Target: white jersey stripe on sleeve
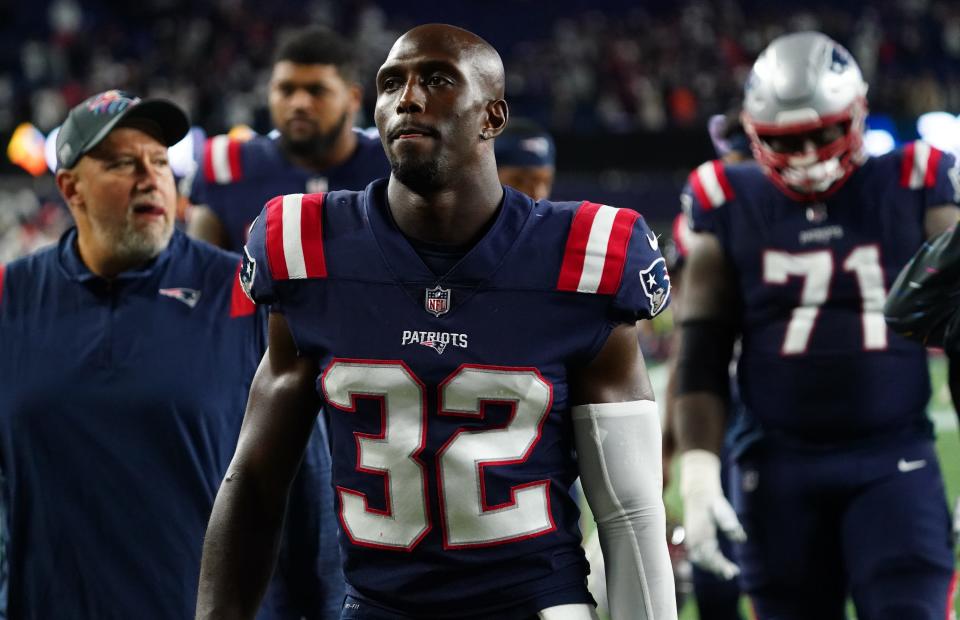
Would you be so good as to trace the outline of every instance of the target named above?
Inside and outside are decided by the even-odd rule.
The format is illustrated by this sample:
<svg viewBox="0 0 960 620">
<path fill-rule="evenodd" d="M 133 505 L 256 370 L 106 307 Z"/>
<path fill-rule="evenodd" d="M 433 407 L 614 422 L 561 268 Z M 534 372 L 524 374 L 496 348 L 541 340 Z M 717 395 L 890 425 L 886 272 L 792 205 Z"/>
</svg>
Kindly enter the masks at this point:
<svg viewBox="0 0 960 620">
<path fill-rule="evenodd" d="M 716 208 L 724 204 L 726 200 L 726 196 L 718 178 L 713 162 L 710 161 L 700 165 L 697 169 L 698 175 L 703 188 L 710 202 L 712 207 Z"/>
<path fill-rule="evenodd" d="M 577 290 L 583 293 L 597 293 L 601 281 L 606 260 L 608 246 L 613 224 L 618 210 L 606 205 L 601 205 L 598 210 L 593 221 L 588 239 L 583 267 Z"/>
<path fill-rule="evenodd" d="M 301 211 L 303 194 L 289 194 L 283 196 L 282 222 L 283 226 L 283 248 L 289 279 L 307 279 L 307 274 L 301 236 Z"/>
<path fill-rule="evenodd" d="M 924 187 L 928 164 L 930 159 L 930 145 L 921 140 L 917 140 L 914 144 L 914 152 L 909 187 L 912 189 L 919 189 Z"/>
<path fill-rule="evenodd" d="M 211 161 L 215 179 L 217 183 L 224 184 L 232 182 L 232 177 L 229 160 L 229 137 L 226 135 L 219 135 L 212 138 L 210 143 L 211 153 Z"/>
</svg>

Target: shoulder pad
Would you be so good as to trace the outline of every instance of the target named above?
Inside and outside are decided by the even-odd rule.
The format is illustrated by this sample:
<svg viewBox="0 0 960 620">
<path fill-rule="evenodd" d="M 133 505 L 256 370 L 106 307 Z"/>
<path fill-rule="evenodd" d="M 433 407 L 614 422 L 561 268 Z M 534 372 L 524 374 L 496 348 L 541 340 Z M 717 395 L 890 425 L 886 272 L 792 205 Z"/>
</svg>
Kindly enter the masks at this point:
<svg viewBox="0 0 960 620">
<path fill-rule="evenodd" d="M 703 163 L 691 172 L 688 178 L 688 183 L 694 196 L 700 204 L 702 209 L 709 210 L 720 207 L 734 198 L 734 193 L 725 172 L 723 164 L 718 159 Z"/>
<path fill-rule="evenodd" d="M 574 214 L 568 235 L 556 290 L 609 295 L 615 294 L 619 287 L 626 259 L 627 249 L 635 222 L 641 216 L 637 212 L 584 201 L 579 206 Z"/>
<path fill-rule="evenodd" d="M 322 229 L 322 212 L 326 194 L 292 194 L 275 197 L 268 202 L 264 210 L 267 261 L 273 281 L 315 278 L 323 278 L 327 276 Z"/>
<path fill-rule="evenodd" d="M 937 168 L 943 153 L 938 149 L 923 141 L 918 140 L 906 144 L 903 148 L 901 154 L 901 168 L 900 183 L 901 187 L 912 189 L 930 188 L 935 186 L 937 178 Z"/>
<path fill-rule="evenodd" d="M 229 184 L 239 181 L 243 178 L 241 163 L 241 150 L 242 142 L 232 139 L 226 135 L 217 135 L 206 140 L 203 150 L 202 162 L 203 176 L 208 183 L 223 184 Z"/>
</svg>

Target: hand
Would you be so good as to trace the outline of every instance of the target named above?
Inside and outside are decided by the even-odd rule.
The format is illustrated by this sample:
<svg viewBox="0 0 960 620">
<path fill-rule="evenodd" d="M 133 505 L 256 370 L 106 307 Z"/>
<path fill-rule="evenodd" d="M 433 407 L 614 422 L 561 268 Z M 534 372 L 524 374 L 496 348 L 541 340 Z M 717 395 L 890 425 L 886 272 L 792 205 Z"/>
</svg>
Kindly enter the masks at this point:
<svg viewBox="0 0 960 620">
<path fill-rule="evenodd" d="M 695 565 L 724 579 L 731 579 L 739 575 L 739 567 L 721 553 L 717 537 L 717 527 L 733 542 L 742 542 L 746 540 L 746 534 L 733 509 L 723 494 L 720 478 L 720 461 L 718 455 L 705 450 L 690 450 L 681 455 L 680 475 L 681 495 L 683 499 L 685 538 L 689 560 Z"/>
</svg>

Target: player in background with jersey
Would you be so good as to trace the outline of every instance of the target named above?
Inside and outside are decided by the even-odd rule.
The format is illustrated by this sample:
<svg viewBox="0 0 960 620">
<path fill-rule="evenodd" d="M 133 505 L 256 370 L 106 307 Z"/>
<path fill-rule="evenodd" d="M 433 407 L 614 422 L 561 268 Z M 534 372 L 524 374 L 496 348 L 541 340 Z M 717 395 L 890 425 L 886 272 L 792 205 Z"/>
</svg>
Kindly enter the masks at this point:
<svg viewBox="0 0 960 620">
<path fill-rule="evenodd" d="M 269 108 L 276 131 L 269 136 L 257 136 L 243 143 L 222 135 L 211 138 L 205 144 L 202 162 L 194 177 L 189 198 L 197 206 L 191 209 L 189 231 L 192 235 L 236 251 L 241 251 L 250 225 L 267 200 L 281 194 L 364 188 L 370 181 L 388 176 L 389 167 L 378 139 L 353 128 L 362 100 L 362 89 L 358 81 L 358 67 L 352 44 L 336 33 L 322 28 L 313 27 L 289 33 L 277 46 L 269 87 Z M 307 451 L 299 475 L 294 482 L 287 519 L 292 528 L 315 530 L 318 535 L 310 540 L 320 548 L 308 549 L 308 543 L 284 537 L 277 570 L 282 575 L 298 564 L 295 557 L 308 552 L 318 559 L 316 570 L 309 575 L 292 576 L 283 582 L 297 586 L 295 598 L 308 601 L 318 616 L 336 614 L 344 595 L 336 537 L 337 528 L 333 507 L 327 440 L 321 422 Z"/>
<path fill-rule="evenodd" d="M 378 139 L 353 127 L 362 104 L 362 87 L 359 82 L 358 63 L 352 42 L 325 28 L 312 27 L 292 33 L 283 39 L 276 49 L 269 87 L 269 110 L 275 130 L 268 136 L 256 136 L 246 141 L 235 140 L 225 135 L 209 138 L 205 144 L 201 161 L 190 184 L 189 198 L 193 205 L 188 220 L 189 235 L 237 252 L 242 250 L 249 226 L 267 200 L 281 194 L 325 191 L 339 189 L 362 189 L 369 181 L 389 175 L 389 167 Z"/>
<path fill-rule="evenodd" d="M 653 235 L 636 212 L 588 203 L 538 203 L 499 183 L 492 143 L 507 124 L 503 68 L 498 53 L 478 36 L 453 26 L 433 24 L 414 28 L 396 42 L 378 74 L 376 121 L 392 166 L 391 179 L 372 183 L 366 190 L 272 199 L 251 231 L 243 280 L 256 301 L 271 304 L 270 346 L 252 389 L 243 436 L 213 512 L 204 551 L 198 618 L 249 618 L 266 583 L 288 485 L 321 401 L 329 418 L 348 593 L 340 618 L 585 619 L 593 617 L 575 505 L 568 491 L 578 473 L 602 533 L 614 619 L 676 619 L 661 497 L 659 419 L 637 344 L 635 320 L 656 315 L 669 301 L 669 280 Z"/>
<path fill-rule="evenodd" d="M 494 146 L 499 179 L 502 184 L 512 187 L 529 196 L 535 201 L 548 199 L 554 183 L 556 150 L 552 136 L 532 121 L 515 117 L 496 140 Z"/>
<path fill-rule="evenodd" d="M 521 118 L 512 118 L 506 128 L 495 140 L 494 147 L 498 176 L 502 184 L 518 190 L 536 201 L 549 199 L 555 175 L 555 145 L 551 135 L 532 121 Z M 605 566 L 598 531 L 594 530 L 582 543 L 590 570 L 587 581 L 588 589 L 596 601 L 598 615 L 608 615 Z M 571 495 L 579 501 L 578 489 L 575 485 Z M 587 519 L 588 515 L 581 515 L 581 522 Z"/>
<path fill-rule="evenodd" d="M 740 588 L 736 579 L 722 577 L 693 563 L 692 572 L 692 587 L 700 620 L 740 620 Z M 751 160 L 750 142 L 740 120 L 740 109 L 738 105 L 734 111 L 712 116 L 708 124 L 708 131 L 719 161 L 725 164 L 732 165 Z M 674 289 L 674 296 L 671 308 L 675 319 L 682 315 L 683 272 L 689 249 L 689 225 L 686 213 L 681 212 L 674 219 L 671 239 L 664 250 Z M 676 440 L 674 431 L 677 365 L 681 345 L 682 329 L 676 328 L 673 333 L 668 364 L 670 370 L 664 404 L 666 415 L 664 426 L 664 471 L 669 472 L 676 447 Z M 729 498 L 728 482 L 732 461 L 730 453 L 735 436 L 730 427 L 735 425 L 728 423 L 721 455 L 721 479 L 724 495 Z M 720 551 L 727 557 L 732 556 L 733 542 L 721 532 L 718 537 Z M 735 419 L 737 405 L 734 398 L 731 402 L 731 422 Z M 687 185 L 681 196 L 681 201 L 689 201 L 690 189 Z M 704 165 L 713 165 L 712 161 Z"/>
<path fill-rule="evenodd" d="M 886 156 L 868 158 L 862 149 L 867 87 L 850 52 L 820 33 L 804 32 L 779 37 L 759 56 L 746 83 L 742 118 L 757 160 L 763 166 L 714 164 L 698 168 L 690 177 L 691 250 L 685 269 L 682 348 L 678 365 L 677 427 L 687 540 L 692 562 L 729 577 L 737 573 L 760 618 L 844 618 L 846 596 L 851 595 L 860 618 L 943 618 L 954 573 L 948 511 L 926 411 L 930 390 L 925 349 L 888 331 L 881 315 L 885 292 L 895 274 L 923 242 L 957 220 L 958 208 L 948 174 L 953 158 L 919 141 Z M 736 337 L 742 342 L 737 373 L 743 419 L 755 428 L 739 440 L 733 490 L 736 515 L 722 493 L 719 472 L 729 390 L 728 366 Z M 715 528 L 739 535 L 742 526 L 748 538 L 738 549 L 739 569 L 719 552 Z"/>
</svg>

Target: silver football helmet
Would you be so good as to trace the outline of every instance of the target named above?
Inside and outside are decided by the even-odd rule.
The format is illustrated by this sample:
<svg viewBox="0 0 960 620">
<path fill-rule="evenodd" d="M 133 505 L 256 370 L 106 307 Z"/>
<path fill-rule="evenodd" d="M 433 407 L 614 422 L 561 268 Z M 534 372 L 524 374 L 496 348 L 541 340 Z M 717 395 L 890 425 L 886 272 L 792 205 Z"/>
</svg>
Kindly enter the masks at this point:
<svg viewBox="0 0 960 620">
<path fill-rule="evenodd" d="M 863 160 L 863 135 L 867 110 L 866 99 L 867 85 L 856 62 L 846 49 L 825 35 L 817 32 L 800 32 L 777 37 L 759 56 L 746 83 L 742 119 L 755 156 L 781 190 L 797 200 L 817 200 L 832 194 L 844 183 Z"/>
</svg>

